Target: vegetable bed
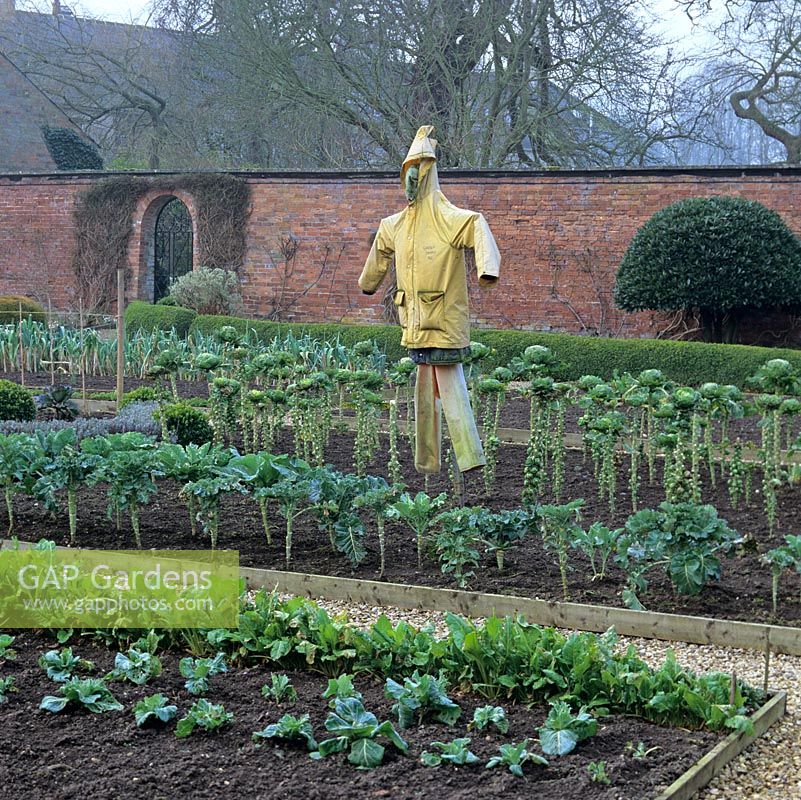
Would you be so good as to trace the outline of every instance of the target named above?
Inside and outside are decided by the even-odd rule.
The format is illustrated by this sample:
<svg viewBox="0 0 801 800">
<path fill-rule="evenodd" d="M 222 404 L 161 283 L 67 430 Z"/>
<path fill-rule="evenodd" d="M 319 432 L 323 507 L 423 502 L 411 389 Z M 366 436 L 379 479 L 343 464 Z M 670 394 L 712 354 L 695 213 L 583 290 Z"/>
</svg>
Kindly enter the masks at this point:
<svg viewBox="0 0 801 800">
<path fill-rule="evenodd" d="M 798 575 L 786 572 L 779 587 L 778 616 L 771 614 L 771 570 L 760 561 L 760 554 L 782 543 L 784 534 L 792 531 L 799 514 L 799 493 L 783 487 L 778 493 L 777 526 L 771 533 L 758 503 L 733 510 L 724 487 L 704 485 L 704 492 L 730 526 L 746 539 L 743 545 L 721 556 L 721 581 L 710 580 L 697 596 L 676 594 L 668 576 L 658 568 L 649 573 L 647 590 L 639 598 L 648 610 L 791 625 L 801 624 Z M 494 553 L 480 549 L 480 562 L 468 584 L 471 590 L 563 600 L 557 556 L 543 548 L 541 537 L 532 533 L 506 552 L 503 572 L 498 571 Z M 241 564 L 274 569 L 284 569 L 283 521 L 271 503 L 267 513 L 273 533 L 273 545 L 267 545 L 258 506 L 252 497 L 233 494 L 223 496 L 218 547 L 240 550 Z M 367 528 L 365 559 L 355 569 L 341 552 L 332 552 L 327 535 L 319 529 L 314 514 L 304 512 L 293 521 L 292 567 L 293 571 L 377 579 L 380 566 L 374 525 Z M 157 492 L 139 513 L 143 547 L 208 548 L 208 537 L 192 535 L 184 502 L 175 483 L 159 479 Z M 386 524 L 386 565 L 384 580 L 452 588 L 456 585 L 452 577 L 441 572 L 435 554 L 429 553 L 418 568 L 415 538 L 410 529 L 394 521 Z M 623 524 L 628 516 L 625 474 L 620 481 L 620 502 L 614 516 L 594 490 L 590 463 L 578 451 L 568 451 L 563 500 L 585 497 L 582 519 L 585 527 L 599 519 L 611 528 Z M 124 517 L 121 532 L 106 517 L 107 498 L 104 486 L 79 490 L 78 546 L 115 549 L 134 545 L 129 523 Z M 467 505 L 482 504 L 493 510 L 519 508 L 525 448 L 501 445 L 496 487 L 492 497 L 486 500 L 480 473 L 466 475 Z M 570 601 L 622 607 L 621 593 L 626 583 L 624 573 L 611 563 L 603 580 L 593 580 L 588 559 L 578 550 L 570 550 L 567 577 Z M 59 545 L 69 543 L 68 521 L 63 518 L 55 519 L 38 503 L 25 495 L 15 496 L 16 533 L 22 540 L 55 539 Z M 353 435 L 333 433 L 326 452 L 327 460 L 343 472 L 351 469 Z M 641 508 L 656 508 L 664 498 L 658 481 L 653 489 L 646 482 L 640 487 Z M 402 464 L 412 493 L 423 489 L 424 483 L 407 462 Z M 450 489 L 445 472 L 429 483 L 430 495 Z M 372 474 L 387 474 L 380 454 L 367 468 Z M 282 434 L 278 449 L 292 450 L 290 434 Z"/>
<path fill-rule="evenodd" d="M 356 666 L 375 665 L 352 679 L 362 705 L 379 722 L 389 722 L 374 739 L 385 749 L 380 767 L 359 771 L 348 759 L 348 750 L 316 760 L 309 757 L 307 739 L 252 738 L 288 713 L 297 718 L 309 714 L 307 732 L 318 745 L 338 732 L 327 720 L 331 712 L 322 694 L 355 658 L 339 645 L 330 653 L 305 651 L 310 670 L 283 669 L 257 649 L 241 664 L 231 663 L 236 643 L 226 647 L 227 671 L 212 675 L 203 700 L 224 707 L 225 723 L 212 733 L 197 729 L 185 737 L 175 736 L 187 711 L 199 698 L 187 689 L 186 651 L 157 649 L 161 669 L 142 686 L 107 674 L 120 663 L 114 650 L 130 653 L 131 640 L 108 638 L 105 647 L 87 635 L 58 642 L 53 634 L 23 632 L 12 642 L 15 655 L 0 661 L 3 676 L 14 678 L 14 688 L 0 705 L 0 752 L 14 755 L 4 759 L 3 791 L 18 798 L 49 796 L 95 798 L 118 796 L 219 797 L 238 790 L 257 795 L 292 799 L 367 796 L 407 798 L 438 795 L 449 798 L 490 797 L 616 798 L 622 790 L 632 800 L 654 796 L 720 741 L 724 733 L 666 727 L 626 714 L 605 715 L 596 702 L 597 731 L 583 731 L 572 753 L 546 756 L 547 764 L 523 762 L 523 778 L 515 776 L 504 762 L 489 770 L 486 763 L 500 754 L 500 747 L 528 740 L 527 751 L 542 758 L 546 737 L 564 739 L 565 733 L 537 733 L 548 724 L 549 705 L 514 702 L 502 686 L 482 697 L 445 682 L 448 702 L 459 705 L 459 715 L 435 692 L 439 705 L 425 713 L 414 709 L 403 723 L 397 705 L 410 702 L 402 690 L 416 680 L 409 658 L 419 659 L 421 674 L 449 657 L 435 654 L 428 639 L 410 652 L 386 621 L 355 646 Z M 59 686 L 38 662 L 43 653 L 66 645 L 84 662 L 74 667 L 76 674 L 107 675 L 107 688 L 120 708 L 97 714 L 73 705 L 56 714 L 39 707 L 43 697 L 59 693 Z M 569 640 L 546 631 L 542 658 L 555 658 L 552 677 L 533 696 L 559 696 L 558 677 L 576 659 L 598 659 L 592 634 Z M 693 715 L 680 695 L 689 678 L 676 664 L 667 664 L 659 681 L 664 700 L 656 699 L 653 716 Z M 176 707 L 165 724 L 152 720 L 137 728 L 133 711 L 137 703 L 158 692 Z M 299 638 L 325 636 L 331 622 L 296 605 L 281 607 L 298 622 Z M 421 762 L 444 749 L 433 742 L 449 743 L 462 737 L 475 762 L 457 767 L 446 758 L 437 768 Z M 476 708 L 504 709 L 508 728 L 491 723 L 479 730 L 474 722 Z M 270 636 L 281 637 L 266 604 L 261 606 L 269 650 Z M 633 708 L 642 701 L 622 686 L 610 691 Z M 203 655 L 212 653 L 200 636 L 172 643 L 174 648 L 205 645 Z M 588 689 L 577 671 L 573 689 L 580 698 Z M 398 678 L 391 691 L 383 677 L 389 670 Z M 645 696 L 658 686 L 642 674 L 648 685 Z M 264 695 L 277 686 L 280 700 Z M 392 741 L 398 738 L 407 748 L 405 755 Z M 454 619 L 454 630 L 470 631 Z M 597 674 L 598 666 L 589 666 L 586 676 Z M 671 701 L 673 685 L 680 694 Z M 581 717 L 575 709 L 567 717 Z"/>
</svg>

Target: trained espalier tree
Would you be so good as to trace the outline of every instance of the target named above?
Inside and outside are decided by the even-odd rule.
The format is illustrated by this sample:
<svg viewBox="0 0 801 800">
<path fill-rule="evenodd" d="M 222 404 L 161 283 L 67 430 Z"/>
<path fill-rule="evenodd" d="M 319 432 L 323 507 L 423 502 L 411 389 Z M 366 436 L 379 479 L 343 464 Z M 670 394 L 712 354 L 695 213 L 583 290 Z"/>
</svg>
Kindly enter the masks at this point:
<svg viewBox="0 0 801 800">
<path fill-rule="evenodd" d="M 737 197 L 690 198 L 665 207 L 652 216 L 636 233 L 620 264 L 615 287 L 615 303 L 628 312 L 645 310 L 684 311 L 698 314 L 705 341 L 737 342 L 738 325 L 746 313 L 796 305 L 801 301 L 801 243 L 778 214 L 756 202 Z"/>
</svg>

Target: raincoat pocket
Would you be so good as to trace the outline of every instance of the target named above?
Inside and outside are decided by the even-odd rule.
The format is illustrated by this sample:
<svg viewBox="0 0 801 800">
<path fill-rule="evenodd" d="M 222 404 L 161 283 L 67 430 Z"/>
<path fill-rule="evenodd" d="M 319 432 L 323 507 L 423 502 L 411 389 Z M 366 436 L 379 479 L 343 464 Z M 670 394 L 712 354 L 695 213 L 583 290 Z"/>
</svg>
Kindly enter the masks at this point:
<svg viewBox="0 0 801 800">
<path fill-rule="evenodd" d="M 420 330 L 434 330 L 439 331 L 443 330 L 444 320 L 444 291 L 418 291 Z"/>
<path fill-rule="evenodd" d="M 396 306 L 400 325 L 405 327 L 407 319 L 406 294 L 404 290 L 397 290 L 394 295 L 394 305 Z"/>
</svg>

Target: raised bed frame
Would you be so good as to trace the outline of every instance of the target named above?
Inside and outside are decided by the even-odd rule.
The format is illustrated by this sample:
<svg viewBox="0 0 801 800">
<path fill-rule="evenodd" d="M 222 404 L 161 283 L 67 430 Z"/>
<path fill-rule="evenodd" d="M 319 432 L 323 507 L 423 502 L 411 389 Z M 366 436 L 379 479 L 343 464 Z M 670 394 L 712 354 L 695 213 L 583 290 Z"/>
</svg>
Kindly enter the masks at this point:
<svg viewBox="0 0 801 800">
<path fill-rule="evenodd" d="M 473 617 L 523 615 L 530 623 L 598 632 L 614 626 L 618 633 L 625 635 L 778 652 L 801 655 L 801 629 L 755 624 L 570 603 L 562 603 L 525 598 L 329 576 L 242 567 L 240 573 L 250 588 L 265 588 L 294 595 L 363 604 L 451 612 Z M 769 690 L 769 700 L 752 715 L 753 733 L 733 732 L 721 741 L 660 794 L 655 800 L 688 800 L 711 781 L 731 761 L 784 716 L 786 709 L 786 691 Z M 0 549 L 11 547 L 11 540 L 1 539 Z M 33 548 L 33 543 L 19 541 L 17 545 L 22 548 Z"/>
</svg>

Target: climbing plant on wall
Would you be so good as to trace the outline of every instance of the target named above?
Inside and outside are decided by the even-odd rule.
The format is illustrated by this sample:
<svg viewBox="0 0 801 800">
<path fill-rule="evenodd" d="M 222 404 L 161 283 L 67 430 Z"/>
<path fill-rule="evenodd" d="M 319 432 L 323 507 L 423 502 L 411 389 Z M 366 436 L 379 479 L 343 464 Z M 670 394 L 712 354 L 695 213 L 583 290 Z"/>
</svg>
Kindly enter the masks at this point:
<svg viewBox="0 0 801 800">
<path fill-rule="evenodd" d="M 79 194 L 74 209 L 76 240 L 73 262 L 78 293 L 86 309 L 105 309 L 112 304 L 116 295 L 116 270 L 127 263 L 127 256 L 137 203 L 143 195 L 154 190 L 169 193 L 181 191 L 192 195 L 195 207 L 199 263 L 207 267 L 239 270 L 244 260 L 246 241 L 246 229 L 250 208 L 250 186 L 246 181 L 229 174 L 209 174 L 166 176 L 115 176 L 98 181 Z"/>
</svg>

